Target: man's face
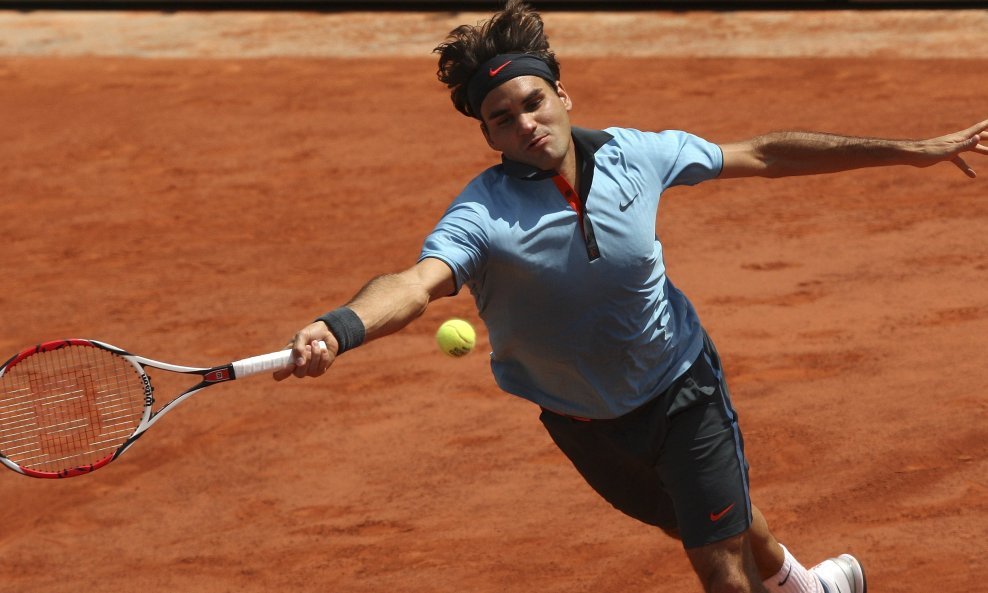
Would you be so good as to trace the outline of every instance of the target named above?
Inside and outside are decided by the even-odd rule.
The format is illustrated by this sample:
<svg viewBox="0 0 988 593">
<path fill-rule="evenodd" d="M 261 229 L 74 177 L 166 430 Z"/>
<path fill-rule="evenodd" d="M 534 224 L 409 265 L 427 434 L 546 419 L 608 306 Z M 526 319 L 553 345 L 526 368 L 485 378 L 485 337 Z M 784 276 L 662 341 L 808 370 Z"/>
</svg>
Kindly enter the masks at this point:
<svg viewBox="0 0 988 593">
<path fill-rule="evenodd" d="M 508 81 L 491 91 L 484 99 L 481 105 L 483 120 L 482 129 L 489 145 L 509 158 L 545 170 L 559 170 L 566 155 L 571 149 L 571 127 L 568 113 L 572 108 L 572 102 L 560 83 L 554 90 L 547 81 L 536 76 L 519 76 Z"/>
</svg>

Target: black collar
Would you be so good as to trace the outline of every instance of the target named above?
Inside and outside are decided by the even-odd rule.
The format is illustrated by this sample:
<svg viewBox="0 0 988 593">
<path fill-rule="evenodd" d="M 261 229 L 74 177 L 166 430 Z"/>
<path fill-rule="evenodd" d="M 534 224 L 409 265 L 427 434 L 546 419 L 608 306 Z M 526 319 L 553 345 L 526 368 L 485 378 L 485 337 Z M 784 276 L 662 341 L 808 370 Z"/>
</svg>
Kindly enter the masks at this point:
<svg viewBox="0 0 988 593">
<path fill-rule="evenodd" d="M 573 127 L 571 131 L 573 139 L 585 173 L 588 168 L 592 171 L 593 163 L 592 155 L 614 137 L 610 134 L 603 131 Z M 506 174 L 517 179 L 532 181 L 553 178 L 558 172 L 550 170 L 542 170 L 534 166 L 510 159 L 502 154 L 502 163 Z M 585 183 L 587 190 L 589 190 L 589 183 Z M 585 174 L 581 178 L 588 179 Z"/>
<path fill-rule="evenodd" d="M 579 197 L 581 208 L 574 207 L 580 218 L 581 230 L 586 244 L 589 261 L 593 262 L 602 256 L 595 238 L 594 230 L 586 207 L 595 169 L 595 153 L 613 138 L 608 132 L 573 127 L 571 131 L 577 155 L 577 165 L 579 172 Z M 502 154 L 502 160 L 505 173 L 520 180 L 541 180 L 555 177 L 560 174 L 555 171 L 547 171 L 506 158 Z M 557 188 L 562 189 L 557 183 Z"/>
</svg>

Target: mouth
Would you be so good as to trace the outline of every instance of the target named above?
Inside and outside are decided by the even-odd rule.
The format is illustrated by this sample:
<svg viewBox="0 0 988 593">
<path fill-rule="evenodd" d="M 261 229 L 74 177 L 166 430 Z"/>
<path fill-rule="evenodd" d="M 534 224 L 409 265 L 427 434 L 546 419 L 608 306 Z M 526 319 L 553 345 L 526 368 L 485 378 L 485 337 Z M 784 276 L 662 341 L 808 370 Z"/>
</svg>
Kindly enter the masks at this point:
<svg viewBox="0 0 988 593">
<path fill-rule="evenodd" d="M 541 148 L 547 144 L 549 138 L 548 134 L 537 137 L 534 139 L 527 145 L 526 150 L 530 151 L 537 150 Z"/>
</svg>

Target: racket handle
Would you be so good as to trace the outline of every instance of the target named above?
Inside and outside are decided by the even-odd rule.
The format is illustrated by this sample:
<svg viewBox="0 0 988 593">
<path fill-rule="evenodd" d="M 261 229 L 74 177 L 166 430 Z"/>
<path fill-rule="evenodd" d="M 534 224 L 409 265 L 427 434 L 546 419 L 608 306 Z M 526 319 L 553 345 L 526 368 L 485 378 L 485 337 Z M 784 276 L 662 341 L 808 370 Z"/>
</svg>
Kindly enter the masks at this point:
<svg viewBox="0 0 988 593">
<path fill-rule="evenodd" d="M 236 378 L 242 378 L 262 373 L 280 370 L 288 367 L 292 362 L 292 349 L 288 349 L 280 351 L 248 358 L 231 363 Z M 323 341 L 319 341 L 320 346 L 325 349 L 326 345 Z"/>
</svg>

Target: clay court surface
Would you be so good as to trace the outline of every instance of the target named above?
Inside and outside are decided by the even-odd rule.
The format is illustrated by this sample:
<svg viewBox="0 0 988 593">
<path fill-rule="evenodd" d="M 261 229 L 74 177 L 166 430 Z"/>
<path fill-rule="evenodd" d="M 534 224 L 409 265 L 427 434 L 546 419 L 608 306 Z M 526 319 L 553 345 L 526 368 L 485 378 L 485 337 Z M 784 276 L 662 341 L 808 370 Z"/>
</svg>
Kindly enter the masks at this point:
<svg viewBox="0 0 988 593">
<path fill-rule="evenodd" d="M 472 176 L 496 160 L 472 122 L 452 111 L 428 51 L 457 23 L 479 21 L 483 14 L 172 15 L 0 13 L 0 238 L 0 359 L 36 342 L 65 337 L 93 337 L 161 361 L 206 366 L 280 348 L 297 328 L 351 296 L 372 275 L 409 266 L 447 203 Z M 0 592 L 593 592 L 700 591 L 679 545 L 614 511 L 592 493 L 544 434 L 534 406 L 499 392 L 490 375 L 483 327 L 476 352 L 458 361 L 439 353 L 431 336 L 442 319 L 456 315 L 478 322 L 469 293 L 441 301 L 404 332 L 346 354 L 323 379 L 278 384 L 263 377 L 213 388 L 175 409 L 118 462 L 90 476 L 54 482 L 0 474 Z M 968 158 L 982 176 L 972 182 L 950 164 L 922 170 L 903 167 L 788 180 L 720 181 L 667 192 L 658 222 L 672 279 L 691 296 L 722 353 L 747 440 L 754 498 L 779 536 L 807 565 L 848 550 L 864 561 L 873 593 L 981 591 L 988 548 L 988 241 L 988 158 Z M 946 134 L 986 118 L 984 11 L 942 13 L 546 14 L 547 28 L 559 51 L 577 125 L 686 129 L 719 143 L 787 127 L 906 138 Z"/>
</svg>

